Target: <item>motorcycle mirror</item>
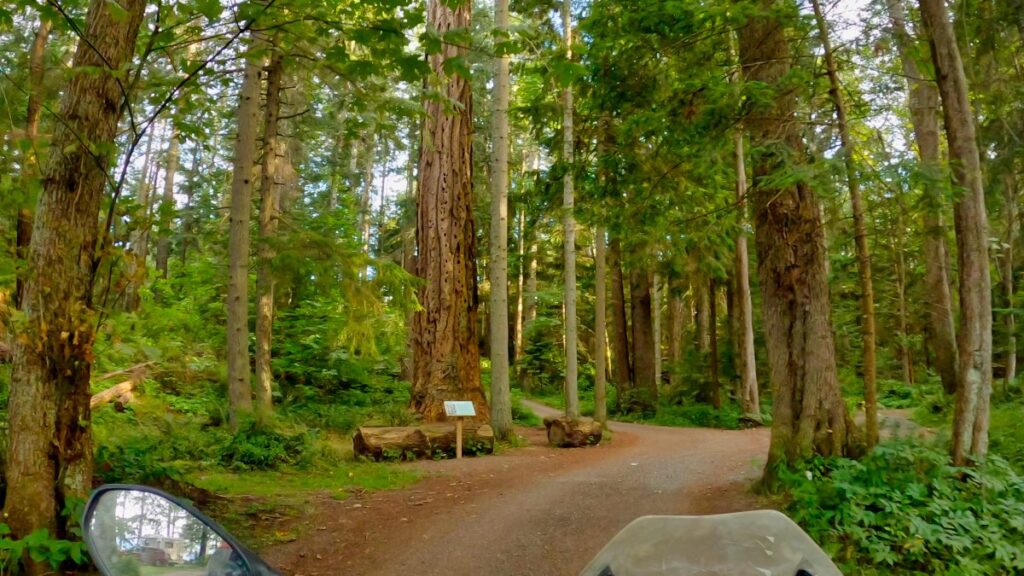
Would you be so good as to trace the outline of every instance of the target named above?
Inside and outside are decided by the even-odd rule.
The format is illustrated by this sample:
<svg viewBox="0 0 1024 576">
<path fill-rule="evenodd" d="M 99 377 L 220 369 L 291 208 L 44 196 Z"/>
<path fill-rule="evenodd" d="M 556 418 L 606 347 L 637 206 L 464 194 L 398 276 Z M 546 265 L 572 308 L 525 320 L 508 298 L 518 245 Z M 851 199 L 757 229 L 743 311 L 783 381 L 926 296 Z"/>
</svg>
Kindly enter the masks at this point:
<svg viewBox="0 0 1024 576">
<path fill-rule="evenodd" d="M 249 552 L 220 526 L 190 506 L 158 490 L 144 486 L 108 485 L 96 490 L 88 502 L 83 520 L 84 538 L 93 562 L 104 576 L 148 576 L 152 575 L 195 576 L 256 576 L 266 571 L 254 571 Z"/>
</svg>

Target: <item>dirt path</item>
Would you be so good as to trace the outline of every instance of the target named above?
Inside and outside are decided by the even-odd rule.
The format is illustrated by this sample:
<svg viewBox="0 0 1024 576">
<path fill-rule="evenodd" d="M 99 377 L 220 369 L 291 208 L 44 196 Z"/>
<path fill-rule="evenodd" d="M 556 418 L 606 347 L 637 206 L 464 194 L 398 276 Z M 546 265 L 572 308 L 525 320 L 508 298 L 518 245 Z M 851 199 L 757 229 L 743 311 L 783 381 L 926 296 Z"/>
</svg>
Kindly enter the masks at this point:
<svg viewBox="0 0 1024 576">
<path fill-rule="evenodd" d="M 411 489 L 374 493 L 339 502 L 326 497 L 316 503 L 316 516 L 305 520 L 309 528 L 300 540 L 265 550 L 264 557 L 284 574 L 366 576 L 429 575 L 552 576 L 575 575 L 603 545 L 630 520 L 645 514 L 697 514 L 732 511 L 759 507 L 747 488 L 757 476 L 767 450 L 769 430 L 732 431 L 667 428 L 615 422 L 612 442 L 591 448 L 568 450 L 547 448 L 542 430 L 524 430 L 532 445 L 486 458 L 409 464 L 423 469 L 428 477 Z M 540 415 L 552 409 L 530 404 Z"/>
</svg>

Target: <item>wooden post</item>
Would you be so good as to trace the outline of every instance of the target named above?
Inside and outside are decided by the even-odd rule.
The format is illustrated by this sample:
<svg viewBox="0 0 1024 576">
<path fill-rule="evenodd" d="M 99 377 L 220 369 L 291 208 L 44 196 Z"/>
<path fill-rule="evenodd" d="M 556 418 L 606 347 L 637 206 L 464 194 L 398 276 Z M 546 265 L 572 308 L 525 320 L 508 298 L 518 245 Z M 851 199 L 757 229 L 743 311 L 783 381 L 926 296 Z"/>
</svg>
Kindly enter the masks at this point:
<svg viewBox="0 0 1024 576">
<path fill-rule="evenodd" d="M 457 459 L 462 459 L 463 431 L 463 420 L 460 418 L 456 420 L 456 455 Z"/>
</svg>

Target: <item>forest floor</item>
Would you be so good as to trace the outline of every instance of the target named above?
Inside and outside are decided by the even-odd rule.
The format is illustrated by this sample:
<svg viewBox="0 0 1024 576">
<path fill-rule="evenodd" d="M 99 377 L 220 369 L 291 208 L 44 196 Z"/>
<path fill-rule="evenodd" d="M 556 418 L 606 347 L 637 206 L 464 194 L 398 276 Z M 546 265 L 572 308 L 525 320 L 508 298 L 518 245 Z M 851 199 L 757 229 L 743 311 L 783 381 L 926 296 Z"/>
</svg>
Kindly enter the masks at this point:
<svg viewBox="0 0 1024 576">
<path fill-rule="evenodd" d="M 611 423 L 612 438 L 598 446 L 578 449 L 548 448 L 543 428 L 518 429 L 529 445 L 487 457 L 440 461 L 423 461 L 405 465 L 420 471 L 425 479 L 410 488 L 361 494 L 339 501 L 326 494 L 315 499 L 302 517 L 285 521 L 280 528 L 298 534 L 296 540 L 261 550 L 266 561 L 287 575 L 394 576 L 404 574 L 429 575 L 553 576 L 577 574 L 612 536 L 636 517 L 652 514 L 708 514 L 767 507 L 749 489 L 760 473 L 768 446 L 770 432 L 766 428 L 736 431 Z M 529 401 L 529 407 L 542 417 L 557 411 Z"/>
</svg>

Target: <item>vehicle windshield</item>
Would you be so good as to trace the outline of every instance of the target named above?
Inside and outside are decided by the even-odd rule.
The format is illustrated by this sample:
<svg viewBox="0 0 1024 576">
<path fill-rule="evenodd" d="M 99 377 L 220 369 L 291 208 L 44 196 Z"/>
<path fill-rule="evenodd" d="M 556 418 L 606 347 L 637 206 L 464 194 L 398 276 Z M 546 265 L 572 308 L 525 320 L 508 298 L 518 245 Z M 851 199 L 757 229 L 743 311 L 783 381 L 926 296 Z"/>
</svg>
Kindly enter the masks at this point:
<svg viewBox="0 0 1024 576">
<path fill-rule="evenodd" d="M 823 551 L 791 520 L 778 511 L 762 510 L 712 516 L 646 516 L 633 521 L 610 541 L 584 570 L 580 576 L 791 576 L 808 574 L 814 576 L 843 576 Z"/>
</svg>

